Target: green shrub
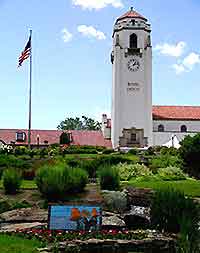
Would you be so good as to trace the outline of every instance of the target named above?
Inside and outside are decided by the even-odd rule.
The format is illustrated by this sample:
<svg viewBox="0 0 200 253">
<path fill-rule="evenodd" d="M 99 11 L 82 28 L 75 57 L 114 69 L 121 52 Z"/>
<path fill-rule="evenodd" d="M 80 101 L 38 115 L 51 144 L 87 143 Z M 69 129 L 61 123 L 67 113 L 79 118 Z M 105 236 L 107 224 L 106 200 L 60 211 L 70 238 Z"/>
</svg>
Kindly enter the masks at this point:
<svg viewBox="0 0 200 253">
<path fill-rule="evenodd" d="M 105 166 L 110 166 L 115 165 L 119 163 L 130 163 L 134 162 L 130 159 L 121 155 L 117 155 L 113 154 L 115 155 L 105 155 L 97 156 L 96 158 L 86 159 L 79 159 L 77 158 L 69 159 L 65 157 L 65 162 L 70 166 L 75 167 L 79 167 L 85 170 L 86 170 L 89 175 L 90 178 L 96 178 L 97 174 L 96 172 L 98 171 L 100 167 Z"/>
<path fill-rule="evenodd" d="M 16 194 L 16 193 L 19 189 L 21 185 L 21 176 L 20 174 L 17 170 L 13 169 L 6 169 L 3 173 L 2 177 L 3 181 L 3 185 L 6 193 L 9 194 Z"/>
<path fill-rule="evenodd" d="M 29 149 L 28 151 L 27 147 L 23 146 L 17 146 L 16 148 L 15 146 L 14 153 L 16 156 L 19 155 L 24 155 L 28 154 Z"/>
<path fill-rule="evenodd" d="M 151 219 L 153 228 L 166 232 L 178 233 L 181 232 L 182 227 L 187 223 L 188 227 L 187 228 L 187 233 L 190 237 L 190 232 L 198 230 L 199 214 L 199 207 L 193 200 L 188 198 L 186 199 L 183 193 L 175 190 L 171 188 L 157 191 L 154 196 L 151 208 Z"/>
<path fill-rule="evenodd" d="M 170 166 L 175 167 L 180 167 L 181 165 L 181 161 L 179 157 L 178 156 L 174 156 L 167 154 L 165 155 L 161 155 L 153 157 L 151 161 L 150 162 L 151 165 L 149 166 L 151 167 L 153 171 L 157 172 L 157 169 L 161 168 L 165 168 Z"/>
<path fill-rule="evenodd" d="M 171 167 L 162 168 L 158 169 L 158 175 L 162 180 L 171 181 L 179 180 L 183 180 L 187 179 L 187 175 L 179 168 L 178 167 L 174 167 L 170 166 Z"/>
<path fill-rule="evenodd" d="M 63 154 L 97 154 L 100 150 L 102 151 L 103 149 L 101 147 L 97 148 L 99 147 L 89 146 L 80 146 L 72 145 L 68 147 L 67 147 L 63 150 Z"/>
<path fill-rule="evenodd" d="M 125 192 L 115 191 L 111 191 L 106 193 L 105 192 L 103 199 L 104 197 L 104 200 L 105 208 L 109 210 L 110 211 L 114 211 L 121 212 L 121 213 L 127 209 L 127 197 Z"/>
<path fill-rule="evenodd" d="M 160 151 L 161 155 L 166 155 L 167 154 L 173 156 L 177 156 L 178 154 L 178 149 L 177 149 L 173 147 L 167 148 L 169 147 L 162 147 Z"/>
<path fill-rule="evenodd" d="M 120 185 L 120 180 L 118 171 L 113 167 L 108 166 L 104 166 L 100 168 L 99 167 L 98 175 L 99 173 L 99 178 L 101 189 L 106 190 L 118 190 Z"/>
<path fill-rule="evenodd" d="M 36 176 L 36 183 L 40 192 L 44 195 L 43 196 L 49 200 L 61 200 L 65 198 L 70 194 L 68 193 L 73 193 L 82 192 L 87 182 L 88 176 L 86 171 L 80 168 L 72 168 L 62 163 L 58 163 L 60 164 L 52 165 L 53 166 L 46 165 L 39 169 Z"/>
<path fill-rule="evenodd" d="M 0 214 L 4 212 L 6 212 L 12 209 L 12 205 L 10 203 L 7 199 L 3 199 L 1 200 L 0 201 Z"/>
<path fill-rule="evenodd" d="M 200 134 L 197 134 L 193 136 L 189 136 L 189 135 L 184 138 L 181 143 L 181 147 L 179 149 L 179 154 L 183 161 L 183 165 L 184 171 L 190 175 L 195 177 L 199 179 L 200 177 Z"/>
<path fill-rule="evenodd" d="M 128 154 L 137 155 L 138 154 L 138 150 L 136 149 L 130 149 L 128 152 Z"/>
<path fill-rule="evenodd" d="M 112 149 L 106 149 L 101 152 L 104 154 L 110 154 L 114 153 L 114 150 Z"/>
<path fill-rule="evenodd" d="M 128 163 L 121 164 L 121 163 L 119 164 L 114 166 L 117 171 L 119 172 L 120 180 L 124 181 L 128 181 L 132 178 L 134 178 L 146 176 L 151 176 L 152 174 L 152 173 L 149 168 L 144 165 L 136 164 L 126 164 Z"/>
<path fill-rule="evenodd" d="M 32 207 L 32 205 L 28 202 L 25 200 L 24 200 L 20 202 L 14 202 L 12 205 L 12 210 L 16 209 L 27 208 Z"/>
</svg>

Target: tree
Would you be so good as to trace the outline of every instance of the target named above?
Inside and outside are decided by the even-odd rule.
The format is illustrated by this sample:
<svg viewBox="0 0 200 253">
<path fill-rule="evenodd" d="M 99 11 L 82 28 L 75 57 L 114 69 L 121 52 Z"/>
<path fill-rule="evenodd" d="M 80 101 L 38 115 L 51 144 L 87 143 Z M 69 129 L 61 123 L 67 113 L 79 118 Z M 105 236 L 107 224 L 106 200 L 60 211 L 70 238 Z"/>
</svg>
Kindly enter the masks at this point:
<svg viewBox="0 0 200 253">
<path fill-rule="evenodd" d="M 84 116 L 83 115 L 80 119 L 79 117 L 73 118 L 67 118 L 58 125 L 57 129 L 62 130 L 100 130 L 101 128 L 101 123 L 91 118 Z"/>
<path fill-rule="evenodd" d="M 198 178 L 200 178 L 200 134 L 197 134 L 193 136 L 187 136 L 182 140 L 180 149 L 179 150 L 180 155 L 183 161 L 184 166 L 184 170 L 192 176 L 194 176 Z"/>
</svg>

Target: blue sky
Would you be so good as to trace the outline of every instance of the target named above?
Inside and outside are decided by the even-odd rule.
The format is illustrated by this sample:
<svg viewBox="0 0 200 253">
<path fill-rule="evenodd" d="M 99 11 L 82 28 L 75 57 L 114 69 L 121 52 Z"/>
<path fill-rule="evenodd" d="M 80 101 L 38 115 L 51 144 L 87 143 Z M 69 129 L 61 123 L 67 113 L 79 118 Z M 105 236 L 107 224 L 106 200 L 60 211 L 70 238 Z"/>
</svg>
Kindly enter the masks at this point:
<svg viewBox="0 0 200 253">
<path fill-rule="evenodd" d="M 153 104 L 174 105 L 199 105 L 200 83 L 200 41 L 199 30 L 200 4 L 199 0 L 170 0 L 166 1 L 160 0 L 137 0 L 133 1 L 127 0 L 42 0 L 0 0 L 0 18 L 1 42 L 0 53 L 1 57 L 0 66 L 1 71 L 0 78 L 1 91 L 0 108 L 0 128 L 27 128 L 28 122 L 28 85 L 29 65 L 27 60 L 21 68 L 17 70 L 17 60 L 28 39 L 29 28 L 33 28 L 33 88 L 32 127 L 39 129 L 55 129 L 61 120 L 66 117 L 86 115 L 100 119 L 102 112 L 110 112 L 111 102 L 112 66 L 110 62 L 110 56 L 112 41 L 111 35 L 115 19 L 133 6 L 135 10 L 147 17 L 152 26 L 153 60 Z"/>
</svg>

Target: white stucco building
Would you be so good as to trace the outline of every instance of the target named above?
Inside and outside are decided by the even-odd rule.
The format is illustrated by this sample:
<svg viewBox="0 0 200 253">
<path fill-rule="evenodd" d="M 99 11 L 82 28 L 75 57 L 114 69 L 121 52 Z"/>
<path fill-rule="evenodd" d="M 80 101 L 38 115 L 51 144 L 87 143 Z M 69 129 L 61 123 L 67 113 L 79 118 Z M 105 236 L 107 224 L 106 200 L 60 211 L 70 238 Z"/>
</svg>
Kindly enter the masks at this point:
<svg viewBox="0 0 200 253">
<path fill-rule="evenodd" d="M 151 33 L 151 26 L 146 18 L 135 11 L 132 9 L 117 19 L 114 26 L 113 35 L 113 47 L 111 56 L 111 60 L 113 68 L 112 101 L 112 112 L 110 120 L 104 113 L 102 119 L 102 129 L 105 139 L 111 139 L 113 148 L 124 147 L 144 147 L 149 146 L 162 145 L 166 143 L 175 135 L 179 141 L 187 134 L 194 134 L 200 132 L 200 106 L 152 106 L 152 56 Z"/>
</svg>

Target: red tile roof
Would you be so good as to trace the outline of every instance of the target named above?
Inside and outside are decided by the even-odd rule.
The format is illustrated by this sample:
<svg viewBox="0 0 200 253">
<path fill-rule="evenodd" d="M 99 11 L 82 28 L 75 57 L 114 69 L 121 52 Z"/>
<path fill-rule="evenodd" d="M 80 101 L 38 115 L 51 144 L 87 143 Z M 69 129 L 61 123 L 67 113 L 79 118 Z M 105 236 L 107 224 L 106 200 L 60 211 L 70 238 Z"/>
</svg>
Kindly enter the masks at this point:
<svg viewBox="0 0 200 253">
<path fill-rule="evenodd" d="M 147 19 L 140 14 L 135 11 L 131 8 L 131 10 L 130 10 L 118 18 L 117 21 L 120 20 L 127 18 L 139 18 L 144 20 L 147 21 Z"/>
<path fill-rule="evenodd" d="M 101 131 L 83 131 L 73 130 L 71 131 L 65 131 L 67 132 L 71 132 L 73 141 L 72 144 L 77 145 L 84 145 L 99 146 L 112 147 L 111 141 L 109 140 L 104 139 L 103 135 Z M 31 130 L 31 144 L 33 145 L 37 145 L 37 137 L 39 134 L 39 139 L 40 145 L 44 145 L 45 143 L 43 142 L 48 141 L 48 144 L 60 143 L 60 135 L 61 135 L 63 131 L 57 130 Z M 0 129 L 0 140 L 4 141 L 5 143 L 10 144 L 11 142 L 15 142 L 17 144 L 28 144 L 27 141 L 28 131 L 24 129 Z M 16 142 L 16 133 L 19 132 L 25 132 L 26 136 L 26 138 L 25 142 Z"/>
<path fill-rule="evenodd" d="M 200 106 L 153 106 L 153 110 L 152 115 L 153 113 L 153 119 L 158 120 L 200 120 Z"/>
</svg>

